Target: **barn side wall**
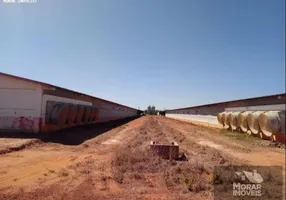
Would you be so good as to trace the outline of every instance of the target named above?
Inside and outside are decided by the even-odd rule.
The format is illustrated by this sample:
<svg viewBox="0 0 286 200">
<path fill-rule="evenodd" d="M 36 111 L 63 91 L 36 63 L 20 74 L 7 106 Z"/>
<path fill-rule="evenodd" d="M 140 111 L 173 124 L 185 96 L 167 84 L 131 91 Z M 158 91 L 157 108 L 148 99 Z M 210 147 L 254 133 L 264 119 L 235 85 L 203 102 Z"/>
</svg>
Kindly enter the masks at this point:
<svg viewBox="0 0 286 200">
<path fill-rule="evenodd" d="M 107 121 L 125 118 L 128 117 L 136 116 L 137 114 L 137 110 L 132 108 L 126 107 L 128 106 L 119 105 L 115 103 L 92 97 L 74 92 L 73 92 L 59 88 L 45 87 L 43 90 L 43 94 L 46 95 L 61 97 L 63 98 L 76 100 L 79 101 L 90 102 L 92 106 L 96 107 L 99 111 L 97 122 Z"/>
<path fill-rule="evenodd" d="M 275 110 L 281 107 L 285 109 L 285 104 L 286 96 L 284 93 L 279 95 L 275 95 L 255 98 L 249 99 L 239 100 L 221 103 L 206 105 L 184 108 L 169 110 L 166 111 L 166 116 L 172 118 L 190 121 L 194 121 L 211 124 L 215 125 L 219 125 L 216 117 L 218 113 L 230 110 L 234 111 L 237 110 L 249 110 L 262 109 L 267 108 L 267 110 Z"/>
<path fill-rule="evenodd" d="M 11 78 L 0 74 L 0 130 L 7 131 L 13 131 L 34 132 L 38 132 L 41 121 L 41 104 L 42 92 L 41 85 Z"/>
<path fill-rule="evenodd" d="M 4 131 L 31 132 L 35 133 L 45 131 L 53 131 L 75 126 L 93 123 L 97 123 L 137 116 L 138 114 L 138 110 L 122 105 L 86 95 L 46 84 L 43 84 L 31 81 L 23 80 L 20 78 L 7 76 L 0 74 L 0 131 Z M 53 124 L 48 120 L 45 119 L 51 115 L 51 109 L 48 111 L 49 106 L 46 105 L 52 102 L 63 104 L 88 106 L 97 109 L 97 114 L 95 119 L 83 123 L 63 124 L 59 125 Z"/>
</svg>

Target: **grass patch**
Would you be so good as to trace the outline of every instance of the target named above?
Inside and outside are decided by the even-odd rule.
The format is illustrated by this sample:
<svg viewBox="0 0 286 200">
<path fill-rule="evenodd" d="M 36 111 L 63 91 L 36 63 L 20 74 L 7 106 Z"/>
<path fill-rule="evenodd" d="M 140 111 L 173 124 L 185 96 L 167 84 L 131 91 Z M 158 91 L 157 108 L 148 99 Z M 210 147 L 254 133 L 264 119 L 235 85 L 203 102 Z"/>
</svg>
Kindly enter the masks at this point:
<svg viewBox="0 0 286 200">
<path fill-rule="evenodd" d="M 123 184 L 124 174 L 125 172 L 122 170 L 115 170 L 117 171 L 113 173 L 113 177 L 115 181 L 121 184 L 122 182 Z"/>
<path fill-rule="evenodd" d="M 223 129 L 222 128 L 221 133 L 230 138 L 236 140 L 240 141 L 244 141 L 248 142 L 253 143 L 260 141 L 261 141 L 261 139 L 252 135 L 246 133 L 242 133 L 234 131 L 233 132 L 225 129 Z"/>
<path fill-rule="evenodd" d="M 81 170 L 80 173 L 83 174 L 90 174 L 91 172 L 91 170 L 87 168 L 85 168 Z"/>
<path fill-rule="evenodd" d="M 101 174 L 100 172 L 100 179 L 103 183 L 104 182 L 111 178 L 111 177 L 102 172 Z"/>
<path fill-rule="evenodd" d="M 50 173 L 55 173 L 55 171 L 50 169 L 50 170 L 47 171 Z"/>
<path fill-rule="evenodd" d="M 65 177 L 69 176 L 69 172 L 65 169 L 61 169 L 59 172 L 59 175 L 63 177 Z"/>
<path fill-rule="evenodd" d="M 89 156 L 85 162 L 85 165 L 93 165 L 95 161 L 93 158 L 90 157 Z"/>
<path fill-rule="evenodd" d="M 160 159 L 150 151 L 132 150 L 129 148 L 121 148 L 123 149 L 118 149 L 116 153 L 113 155 L 112 162 L 111 162 L 113 178 L 119 183 L 123 183 L 124 175 L 126 172 L 131 173 L 135 176 L 132 177 L 138 180 L 142 178 L 141 173 L 147 172 L 151 173 L 156 172 L 161 170 L 159 165 L 160 163 Z"/>
<path fill-rule="evenodd" d="M 166 185 L 170 190 L 180 190 L 193 192 L 197 193 L 203 191 L 207 191 L 211 188 L 212 180 L 211 174 L 211 170 L 201 163 L 195 162 L 183 162 L 185 163 L 180 163 L 176 166 L 165 169 L 164 173 L 164 177 Z"/>
<path fill-rule="evenodd" d="M 128 148 L 124 148 L 122 149 L 118 149 L 114 155 L 111 163 L 112 169 L 112 178 L 117 182 L 121 184 L 127 183 L 126 184 L 130 183 L 134 184 L 138 181 L 142 183 L 146 181 L 145 177 L 145 173 L 149 174 L 153 174 L 156 176 L 163 176 L 162 179 L 169 190 L 173 192 L 175 191 L 182 192 L 192 192 L 196 193 L 203 192 L 208 192 L 212 187 L 211 167 L 207 164 L 194 161 L 187 161 L 185 162 L 173 160 L 168 160 L 162 159 L 155 154 L 147 150 L 146 151 L 135 149 L 135 150 Z M 152 183 L 149 183 L 150 187 L 154 187 Z"/>
<path fill-rule="evenodd" d="M 134 173 L 133 176 L 133 177 L 135 180 L 139 180 L 142 179 L 142 175 L 138 173 Z"/>
</svg>

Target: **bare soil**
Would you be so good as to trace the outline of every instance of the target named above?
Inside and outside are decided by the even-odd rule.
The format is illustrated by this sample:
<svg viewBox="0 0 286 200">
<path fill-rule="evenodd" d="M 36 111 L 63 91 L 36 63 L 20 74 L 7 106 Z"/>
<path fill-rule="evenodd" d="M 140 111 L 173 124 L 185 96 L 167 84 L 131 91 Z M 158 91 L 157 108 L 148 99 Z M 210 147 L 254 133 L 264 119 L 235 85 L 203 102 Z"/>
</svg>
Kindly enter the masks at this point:
<svg viewBox="0 0 286 200">
<path fill-rule="evenodd" d="M 11 149 L 8 144 L 8 150 L 3 149 L 0 158 L 0 199 L 25 199 L 29 200 L 38 199 L 154 199 L 213 199 L 213 176 L 212 171 L 214 166 L 249 165 L 276 165 L 285 167 L 285 149 L 273 147 L 270 142 L 243 135 L 235 136 L 241 133 L 232 133 L 214 128 L 204 127 L 159 116 L 147 116 L 132 120 L 124 120 L 93 126 L 83 127 L 37 136 L 29 136 L 35 144 L 30 144 L 18 149 Z M 175 141 L 180 145 L 180 151 L 186 155 L 187 161 L 164 160 L 149 151 L 149 144 L 151 140 L 163 143 Z M 7 142 L 13 142 L 13 138 L 7 139 L 8 135 L 0 135 Z M 12 137 L 25 137 L 20 134 Z"/>
</svg>

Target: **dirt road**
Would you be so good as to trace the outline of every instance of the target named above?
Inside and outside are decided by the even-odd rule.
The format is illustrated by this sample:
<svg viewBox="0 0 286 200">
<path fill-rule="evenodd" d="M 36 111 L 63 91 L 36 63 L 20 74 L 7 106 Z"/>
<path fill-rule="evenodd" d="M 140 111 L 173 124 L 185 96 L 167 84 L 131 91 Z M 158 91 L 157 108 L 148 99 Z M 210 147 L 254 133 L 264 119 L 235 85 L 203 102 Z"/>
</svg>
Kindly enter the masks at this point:
<svg viewBox="0 0 286 200">
<path fill-rule="evenodd" d="M 99 134 L 97 127 L 91 127 L 59 132 L 44 138 L 38 139 L 36 143 L 18 151 L 7 152 L 0 155 L 0 199 L 117 199 L 212 199 L 213 192 L 212 179 L 212 170 L 215 165 L 240 165 L 244 164 L 255 165 L 274 165 L 285 166 L 285 149 L 271 147 L 268 142 L 244 135 L 238 135 L 217 129 L 203 127 L 158 116 L 146 116 L 135 120 L 118 122 L 114 127 L 103 128 Z M 175 161 L 163 160 L 148 151 L 149 144 L 151 140 L 166 142 L 176 141 L 180 146 L 180 151 L 186 155 L 189 161 Z"/>
</svg>

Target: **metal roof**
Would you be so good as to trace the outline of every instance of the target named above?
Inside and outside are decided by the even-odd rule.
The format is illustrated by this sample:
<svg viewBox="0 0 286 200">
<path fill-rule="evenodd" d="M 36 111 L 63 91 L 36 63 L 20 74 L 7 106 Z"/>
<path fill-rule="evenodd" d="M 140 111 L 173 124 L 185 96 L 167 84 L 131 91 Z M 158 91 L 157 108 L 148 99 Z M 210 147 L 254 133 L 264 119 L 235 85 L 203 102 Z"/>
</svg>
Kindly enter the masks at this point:
<svg viewBox="0 0 286 200">
<path fill-rule="evenodd" d="M 188 107 L 173 109 L 169 109 L 165 111 L 174 111 L 188 109 L 203 107 L 208 106 L 212 106 L 222 104 L 234 102 L 249 100 L 253 100 L 257 99 L 270 97 L 281 96 L 286 96 L 286 93 L 282 93 L 278 94 L 268 95 L 265 96 L 255 97 L 243 99 L 233 100 L 222 102 L 215 103 L 209 104 L 200 105 L 196 106 Z"/>
<path fill-rule="evenodd" d="M 64 88 L 50 84 L 34 80 L 26 78 L 13 75 L 4 73 L 2 72 L 0 72 L 0 75 L 2 75 L 13 78 L 20 80 L 31 82 L 37 84 L 43 85 L 51 87 L 53 87 L 64 90 L 75 93 L 81 95 L 82 95 L 93 98 L 101 100 L 105 102 L 111 103 L 115 105 L 121 106 L 135 110 L 139 110 L 137 109 L 123 105 L 110 101 L 96 97 L 89 95 L 85 94 L 75 91 Z"/>
</svg>

